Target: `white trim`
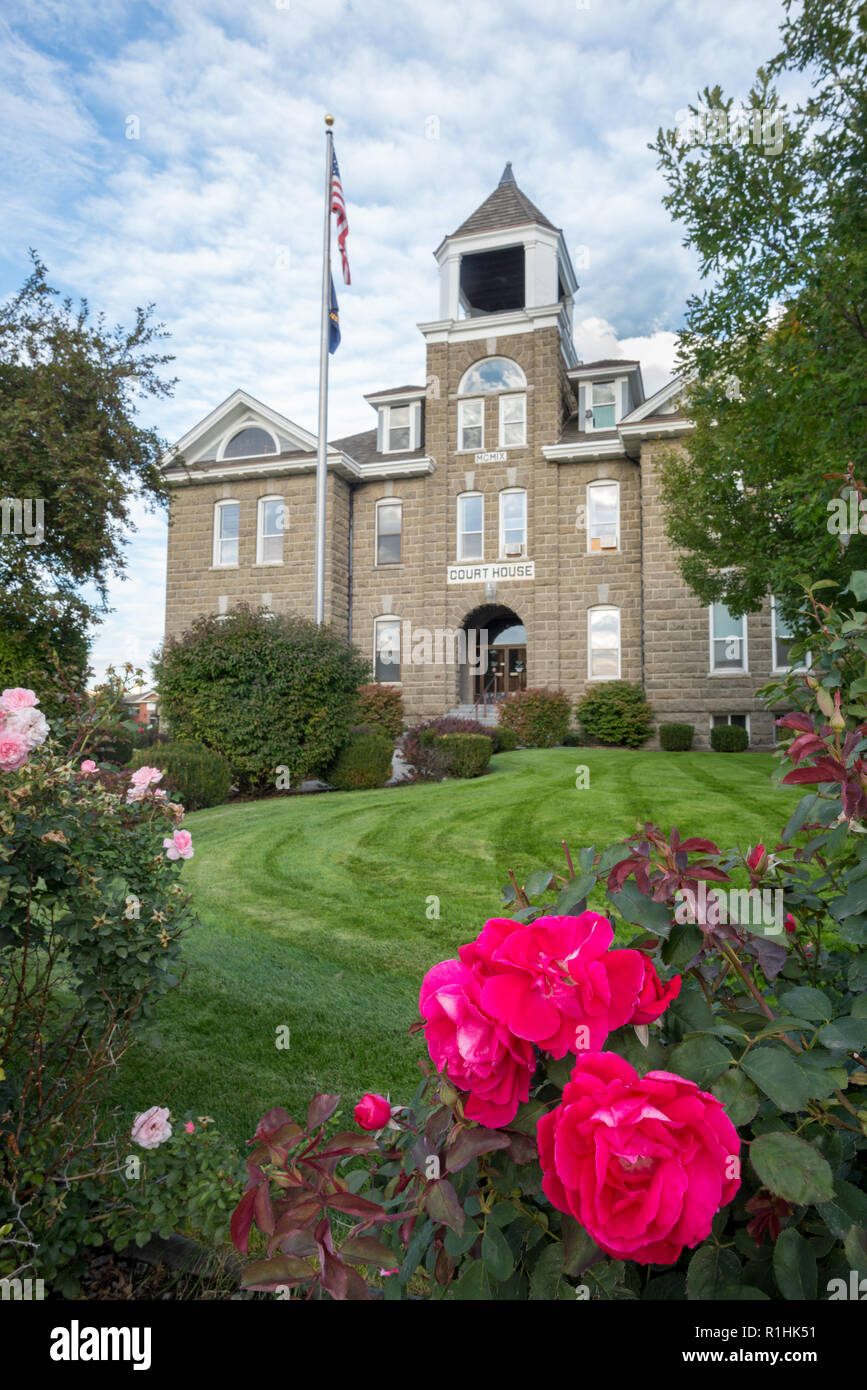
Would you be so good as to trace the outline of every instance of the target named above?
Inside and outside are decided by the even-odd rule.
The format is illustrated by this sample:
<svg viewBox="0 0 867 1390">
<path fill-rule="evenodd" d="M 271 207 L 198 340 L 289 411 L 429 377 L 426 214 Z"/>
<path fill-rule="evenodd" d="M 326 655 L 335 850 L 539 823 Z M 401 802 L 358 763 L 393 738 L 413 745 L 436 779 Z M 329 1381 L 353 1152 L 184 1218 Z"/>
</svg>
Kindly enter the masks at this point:
<svg viewBox="0 0 867 1390">
<path fill-rule="evenodd" d="M 160 461 L 160 467 L 169 468 L 176 459 L 178 454 L 183 455 L 193 447 L 197 442 L 231 413 L 238 405 L 243 405 L 261 421 L 266 421 L 278 432 L 297 442 L 297 447 L 314 450 L 318 447 L 316 437 L 242 389 L 237 389 L 164 453 Z"/>
<path fill-rule="evenodd" d="M 285 498 L 278 494 L 268 494 L 257 498 L 256 551 L 256 566 L 282 565 L 284 561 L 283 547 L 282 542 L 285 536 L 289 511 Z M 277 501 L 281 503 L 282 507 L 280 535 L 281 541 L 281 560 L 264 560 L 263 556 L 264 548 L 264 519 L 265 503 L 271 501 Z M 274 539 L 273 535 L 268 539 Z"/>
<path fill-rule="evenodd" d="M 739 621 L 742 625 L 742 657 L 742 664 L 739 668 L 731 665 L 717 667 L 715 663 L 713 616 L 714 604 L 710 604 L 708 608 L 709 628 L 709 655 L 710 659 L 709 672 L 710 676 L 737 676 L 749 674 L 748 650 L 748 614 L 743 614 Z"/>
<path fill-rule="evenodd" d="M 382 405 L 393 404 L 409 403 L 426 399 L 426 387 L 422 386 L 409 391 L 405 392 L 396 391 L 392 392 L 370 393 L 363 397 L 373 408 L 378 410 Z"/>
<path fill-rule="evenodd" d="M 549 462 L 586 461 L 594 461 L 625 460 L 626 456 L 622 442 L 619 437 L 609 437 L 604 439 L 577 440 L 572 442 L 542 447 L 541 452 Z"/>
<path fill-rule="evenodd" d="M 498 407 L 498 434 L 499 448 L 503 449 L 514 448 L 525 448 L 527 441 L 527 398 L 526 391 L 513 391 L 499 393 Z M 517 443 L 505 443 L 505 423 L 517 424 L 517 421 L 505 422 L 503 416 L 504 404 L 511 400 L 521 400 L 523 404 L 523 413 L 521 422 L 522 428 L 522 439 Z"/>
<path fill-rule="evenodd" d="M 493 395 L 501 392 L 509 394 L 519 394 L 526 390 L 528 384 L 526 374 L 520 364 L 512 358 L 502 353 L 490 353 L 485 356 L 474 361 L 463 373 L 458 386 L 457 394 L 458 398 L 465 395 L 471 398 L 481 395 Z M 508 363 L 516 368 L 523 379 L 517 385 L 493 387 L 487 390 L 480 388 L 465 391 L 464 384 L 468 376 L 486 363 L 500 361 Z"/>
<path fill-rule="evenodd" d="M 499 524 L 498 545 L 498 555 L 501 560 L 515 560 L 524 559 L 528 553 L 527 488 L 515 486 L 500 490 L 498 497 Z M 519 495 L 523 497 L 523 545 L 520 556 L 506 555 L 505 546 L 504 506 L 503 499 L 509 495 Z"/>
<path fill-rule="evenodd" d="M 457 452 L 478 452 L 484 450 L 485 427 L 485 395 L 463 398 L 458 402 L 458 427 Z M 463 442 L 464 426 L 463 416 L 465 407 L 472 405 L 481 405 L 481 437 L 479 443 L 471 446 L 465 446 Z M 465 427 L 471 429 L 478 429 L 480 425 L 476 424 Z"/>
<path fill-rule="evenodd" d="M 587 681 L 595 683 L 614 679 L 621 680 L 622 656 L 622 629 L 621 610 L 619 606 L 610 604 L 597 604 L 588 608 L 587 613 Z M 617 638 L 617 675 L 612 677 L 596 676 L 592 675 L 592 663 L 593 649 L 591 643 L 591 625 L 593 612 L 613 611 L 617 614 L 618 623 Z M 610 650 L 608 647 L 596 650 Z"/>
<path fill-rule="evenodd" d="M 221 498 L 214 503 L 213 517 L 212 568 L 219 569 L 238 568 L 240 564 L 240 512 L 241 504 L 239 499 L 231 498 Z M 236 542 L 238 550 L 238 559 L 233 562 L 223 562 L 220 555 L 221 537 L 221 511 L 228 506 L 234 506 L 238 508 L 238 536 Z"/>
<path fill-rule="evenodd" d="M 402 679 L 394 681 L 379 681 L 376 674 L 377 656 L 377 627 L 379 623 L 389 622 L 396 624 L 398 632 L 398 669 L 402 671 L 403 654 L 401 650 L 401 618 L 395 614 L 380 614 L 373 619 L 373 648 L 372 677 L 374 682 L 389 686 L 399 686 L 403 684 Z"/>
<path fill-rule="evenodd" d="M 622 414 L 619 408 L 622 397 L 622 384 L 627 378 L 622 375 L 608 379 L 600 380 L 591 379 L 586 384 L 589 390 L 589 404 L 585 410 L 584 430 L 586 434 L 600 433 L 616 429 Z M 612 387 L 614 396 L 614 400 L 605 404 L 604 408 L 613 407 L 614 417 L 612 424 L 601 426 L 597 429 L 593 417 L 593 396 L 597 386 L 602 387 Z"/>
<path fill-rule="evenodd" d="M 419 447 L 419 440 L 415 437 L 418 418 L 418 412 L 414 411 L 412 401 L 385 405 L 379 408 L 382 424 L 382 436 L 383 446 L 381 450 L 382 454 L 405 454 L 413 451 Z M 408 432 L 408 443 L 393 449 L 389 447 L 392 426 L 391 419 L 393 410 L 405 410 L 408 414 L 408 423 L 403 426 L 394 426 L 395 429 L 407 428 Z"/>
<path fill-rule="evenodd" d="M 624 424 L 635 424 L 656 413 L 659 407 L 669 402 L 683 390 L 687 383 L 687 378 L 680 376 L 676 376 L 639 405 L 624 418 Z"/>
<path fill-rule="evenodd" d="M 585 498 L 587 510 L 587 554 L 612 554 L 619 553 L 621 548 L 621 492 L 619 480 L 611 478 L 590 480 L 586 485 L 586 494 Z M 616 544 L 614 548 L 607 547 L 594 549 L 591 544 L 592 534 L 591 515 L 592 517 L 591 496 L 592 490 L 602 486 L 614 486 L 617 491 L 616 518 Z"/>
<path fill-rule="evenodd" d="M 374 568 L 388 569 L 403 564 L 403 499 L 396 497 L 384 497 L 376 500 L 375 504 L 374 549 Z M 379 558 L 379 513 L 383 506 L 399 506 L 401 520 L 400 529 L 398 533 L 400 538 L 400 560 L 381 562 Z"/>
<path fill-rule="evenodd" d="M 461 492 L 456 499 L 456 563 L 484 563 L 484 510 L 484 494 L 476 490 Z M 481 500 L 481 554 L 477 556 L 465 556 L 462 552 L 462 536 L 466 534 L 480 534 L 474 530 L 470 532 L 464 532 L 461 528 L 461 503 L 465 500 L 476 497 Z"/>
</svg>

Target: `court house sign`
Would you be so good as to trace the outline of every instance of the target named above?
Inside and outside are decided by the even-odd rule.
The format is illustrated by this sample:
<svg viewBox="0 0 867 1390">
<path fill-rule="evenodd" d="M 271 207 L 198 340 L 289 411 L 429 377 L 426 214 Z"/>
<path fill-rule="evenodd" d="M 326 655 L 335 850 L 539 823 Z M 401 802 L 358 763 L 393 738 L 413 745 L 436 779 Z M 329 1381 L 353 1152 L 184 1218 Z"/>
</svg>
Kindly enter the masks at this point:
<svg viewBox="0 0 867 1390">
<path fill-rule="evenodd" d="M 535 562 L 529 561 L 504 561 L 500 562 L 453 564 L 447 566 L 447 584 L 481 583 L 504 580 L 531 580 L 535 578 Z"/>
</svg>

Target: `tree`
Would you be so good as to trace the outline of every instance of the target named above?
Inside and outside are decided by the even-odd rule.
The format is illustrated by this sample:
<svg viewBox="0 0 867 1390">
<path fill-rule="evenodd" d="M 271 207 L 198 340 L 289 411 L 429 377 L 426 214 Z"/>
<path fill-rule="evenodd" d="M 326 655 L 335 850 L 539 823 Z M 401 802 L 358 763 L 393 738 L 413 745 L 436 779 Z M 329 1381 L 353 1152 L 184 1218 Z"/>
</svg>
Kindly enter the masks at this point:
<svg viewBox="0 0 867 1390">
<path fill-rule="evenodd" d="M 833 578 L 842 589 L 853 569 L 867 568 L 867 459 L 867 197 L 867 6 L 857 0 L 803 0 L 796 14 L 793 0 L 785 0 L 782 51 L 757 76 L 744 110 L 718 88 L 704 90 L 690 112 L 691 130 L 660 130 L 654 148 L 669 189 L 664 205 L 686 226 L 685 244 L 696 248 L 706 288 L 688 301 L 685 328 L 680 337 L 678 369 L 685 379 L 684 408 L 696 426 L 681 450 L 667 452 L 660 464 L 669 538 L 682 550 L 682 576 L 703 602 L 724 601 L 734 614 L 756 609 L 769 591 L 792 613 L 799 572 Z M 790 112 L 778 97 L 772 78 L 809 72 L 813 94 Z M 851 495 L 855 534 L 841 533 L 834 497 Z"/>
<path fill-rule="evenodd" d="M 158 465 L 165 446 L 155 430 L 142 426 L 136 419 L 138 400 L 169 395 L 175 383 L 161 380 L 160 369 L 173 359 L 158 349 L 166 331 L 152 320 L 153 305 L 136 311 L 132 328 L 108 327 L 103 313 L 93 318 L 86 299 L 77 308 L 48 284 L 46 268 L 32 250 L 32 270 L 21 290 L 0 308 L 0 652 L 16 650 L 28 666 L 44 662 L 46 633 L 63 628 L 58 655 L 64 658 L 105 606 L 109 576 L 124 571 L 124 537 L 133 527 L 131 505 L 140 499 L 153 508 L 166 503 L 168 493 Z M 87 603 L 80 590 L 86 583 L 95 586 L 100 603 Z"/>
</svg>

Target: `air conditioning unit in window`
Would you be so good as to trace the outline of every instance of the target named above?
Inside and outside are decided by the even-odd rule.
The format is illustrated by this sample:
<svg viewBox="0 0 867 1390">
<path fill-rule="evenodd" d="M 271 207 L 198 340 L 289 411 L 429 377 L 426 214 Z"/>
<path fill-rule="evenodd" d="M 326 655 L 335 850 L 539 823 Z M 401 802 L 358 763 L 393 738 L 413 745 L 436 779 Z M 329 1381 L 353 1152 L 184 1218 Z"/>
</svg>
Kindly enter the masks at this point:
<svg viewBox="0 0 867 1390">
<path fill-rule="evenodd" d="M 508 557 L 519 557 L 523 555 L 524 547 L 522 543 L 507 543 L 505 546 L 505 555 Z"/>
<path fill-rule="evenodd" d="M 609 535 L 601 537 L 601 549 L 617 549 L 617 540 L 616 536 Z"/>
</svg>

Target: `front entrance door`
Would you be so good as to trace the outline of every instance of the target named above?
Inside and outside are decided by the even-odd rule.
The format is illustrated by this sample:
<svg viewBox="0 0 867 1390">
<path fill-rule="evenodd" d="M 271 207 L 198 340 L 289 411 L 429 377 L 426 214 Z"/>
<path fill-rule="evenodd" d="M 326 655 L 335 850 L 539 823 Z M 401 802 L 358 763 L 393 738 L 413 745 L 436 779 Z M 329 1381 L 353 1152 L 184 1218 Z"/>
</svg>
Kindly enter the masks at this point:
<svg viewBox="0 0 867 1390">
<path fill-rule="evenodd" d="M 485 691 L 491 697 L 501 696 L 526 688 L 526 645 L 493 645 L 488 648 L 488 668 L 486 672 L 477 672 L 475 678 L 475 698 L 478 699 Z"/>
</svg>

